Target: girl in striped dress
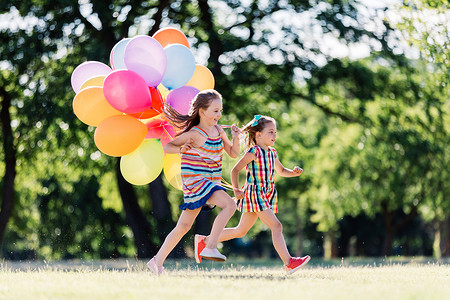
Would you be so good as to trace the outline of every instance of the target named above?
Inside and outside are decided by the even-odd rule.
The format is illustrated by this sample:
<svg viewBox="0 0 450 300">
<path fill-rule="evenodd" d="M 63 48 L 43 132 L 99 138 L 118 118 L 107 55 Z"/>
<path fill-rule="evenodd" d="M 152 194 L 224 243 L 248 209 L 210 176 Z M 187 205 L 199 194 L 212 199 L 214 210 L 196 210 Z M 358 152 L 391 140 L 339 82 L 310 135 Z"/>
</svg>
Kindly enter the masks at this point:
<svg viewBox="0 0 450 300">
<path fill-rule="evenodd" d="M 274 183 L 274 171 L 276 170 L 279 175 L 285 177 L 293 177 L 301 175 L 302 169 L 296 166 L 291 170 L 284 167 L 279 160 L 277 152 L 273 146 L 276 139 L 276 123 L 274 119 L 266 116 L 256 115 L 253 120 L 246 125 L 241 131 L 248 134 L 248 149 L 244 156 L 240 159 L 231 171 L 231 179 L 235 196 L 238 201 L 237 209 L 242 212 L 239 225 L 234 228 L 225 228 L 219 238 L 219 241 L 225 241 L 230 239 L 243 237 L 259 218 L 271 229 L 273 245 L 283 262 L 287 272 L 291 274 L 303 266 L 310 260 L 310 256 L 298 257 L 291 257 L 287 248 L 282 232 L 282 225 L 275 215 L 278 211 L 278 204 L 277 193 Z M 238 173 L 245 167 L 246 169 L 246 183 L 241 189 L 239 187 Z M 199 236 L 196 240 L 203 240 L 203 243 L 208 242 L 210 237 Z"/>
<path fill-rule="evenodd" d="M 188 115 L 182 115 L 168 105 L 165 110 L 165 116 L 172 124 L 181 129 L 181 131 L 174 140 L 164 145 L 165 153 L 181 153 L 181 172 L 183 187 L 184 203 L 179 206 L 182 212 L 174 229 L 170 232 L 156 255 L 146 264 L 158 275 L 163 272 L 163 263 L 168 255 L 189 230 L 200 211 L 204 205 L 217 206 L 222 209 L 215 219 L 211 231 L 209 240 L 200 254 L 202 258 L 218 261 L 225 261 L 226 257 L 217 250 L 217 245 L 219 236 L 236 209 L 236 204 L 220 184 L 222 171 L 222 150 L 235 159 L 239 153 L 239 138 L 240 130 L 235 125 L 231 126 L 232 141 L 230 141 L 222 128 L 217 124 L 222 115 L 222 97 L 216 90 L 204 90 L 197 94 L 193 101 Z"/>
</svg>

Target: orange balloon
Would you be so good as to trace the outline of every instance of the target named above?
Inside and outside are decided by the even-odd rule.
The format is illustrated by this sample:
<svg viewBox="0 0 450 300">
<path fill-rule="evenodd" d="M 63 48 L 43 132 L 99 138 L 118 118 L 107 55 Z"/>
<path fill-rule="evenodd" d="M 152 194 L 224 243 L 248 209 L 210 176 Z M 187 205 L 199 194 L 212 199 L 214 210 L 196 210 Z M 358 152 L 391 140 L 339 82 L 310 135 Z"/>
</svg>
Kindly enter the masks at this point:
<svg viewBox="0 0 450 300">
<path fill-rule="evenodd" d="M 114 108 L 109 104 L 104 96 L 102 87 L 92 86 L 94 87 L 88 87 L 82 90 L 74 97 L 73 104 L 73 109 L 76 116 L 84 123 L 88 125 L 94 126 L 98 126 L 102 121 L 111 116 L 124 114 Z"/>
<path fill-rule="evenodd" d="M 147 126 L 133 117 L 128 115 L 122 115 L 118 116 L 112 116 L 101 122 L 95 131 L 94 138 L 95 143 L 99 150 L 110 156 L 123 156 L 128 154 L 138 148 L 143 141 L 148 131 Z"/>
<path fill-rule="evenodd" d="M 189 43 L 184 33 L 177 29 L 173 28 L 163 28 L 159 30 L 152 36 L 155 39 L 164 47 L 170 44 L 180 44 L 184 45 L 189 48 L 190 48 Z"/>
<path fill-rule="evenodd" d="M 186 85 L 194 87 L 201 91 L 203 90 L 210 89 L 214 89 L 215 82 L 214 77 L 211 71 L 207 68 L 201 65 L 197 64 L 195 67 L 195 70 L 193 75 L 189 81 Z"/>
<path fill-rule="evenodd" d="M 85 88 L 88 87 L 95 86 L 99 87 L 103 87 L 103 83 L 106 77 L 105 75 L 96 75 L 98 76 L 94 76 L 88 79 L 84 82 L 82 84 L 80 88 L 80 91 Z"/>
</svg>

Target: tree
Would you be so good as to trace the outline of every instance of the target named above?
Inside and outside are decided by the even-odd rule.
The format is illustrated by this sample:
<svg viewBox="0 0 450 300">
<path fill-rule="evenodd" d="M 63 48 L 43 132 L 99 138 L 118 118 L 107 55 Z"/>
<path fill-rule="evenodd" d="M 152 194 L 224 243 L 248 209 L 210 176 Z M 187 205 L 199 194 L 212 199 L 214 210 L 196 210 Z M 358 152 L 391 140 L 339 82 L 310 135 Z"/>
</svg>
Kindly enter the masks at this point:
<svg viewBox="0 0 450 300">
<path fill-rule="evenodd" d="M 319 153 L 316 157 L 317 177 L 314 187 L 308 191 L 314 200 L 313 209 L 317 211 L 313 218 L 319 225 L 319 229 L 324 231 L 337 230 L 337 221 L 347 215 L 356 216 L 362 212 L 372 217 L 379 213 L 384 217 L 385 237 L 382 254 L 391 255 L 393 241 L 398 231 L 406 226 L 419 214 L 432 211 L 442 217 L 449 208 L 445 201 L 445 195 L 448 189 L 444 184 L 448 179 L 443 168 L 448 162 L 448 155 L 445 144 L 447 134 L 446 123 L 448 92 L 438 79 L 438 75 L 433 73 L 425 75 L 425 65 L 419 61 L 407 61 L 399 57 L 398 64 L 391 60 L 387 65 L 385 58 L 374 56 L 369 59 L 356 62 L 338 63 L 328 65 L 315 76 L 316 84 L 312 83 L 310 87 L 311 96 L 328 110 L 335 112 L 337 117 L 332 129 L 322 141 Z M 351 125 L 341 122 L 345 118 Z M 358 76 L 359 80 L 350 80 Z"/>
<path fill-rule="evenodd" d="M 205 49 L 210 55 L 204 58 L 215 77 L 217 89 L 225 95 L 226 122 L 248 119 L 254 113 L 273 113 L 287 109 L 299 97 L 298 77 L 308 78 L 320 63 L 332 60 L 332 55 L 322 52 L 322 39 L 336 39 L 349 44 L 366 39 L 376 40 L 386 52 L 390 51 L 388 44 L 390 27 L 381 33 L 367 30 L 364 25 L 369 20 L 364 20 L 358 12 L 360 5 L 357 1 L 269 1 L 263 2 L 253 1 L 246 5 L 233 1 L 114 1 L 106 3 L 101 1 L 81 2 L 61 0 L 57 1 L 12 1 L 2 4 L 1 10 L 22 19 L 26 16 L 32 21 L 27 28 L 2 28 L 1 61 L 7 63 L 15 77 L 14 88 L 17 94 L 11 96 L 13 105 L 27 107 L 19 117 L 16 111 L 8 110 L 13 119 L 23 117 L 29 119 L 24 126 L 14 132 L 5 131 L 4 136 L 24 136 L 30 129 L 29 138 L 24 141 L 16 139 L 16 147 L 28 148 L 28 143 L 43 143 L 42 151 L 52 153 L 59 148 L 46 142 L 48 135 L 44 128 L 56 128 L 58 137 L 73 133 L 73 137 L 66 137 L 70 142 L 71 155 L 77 157 L 78 148 L 83 166 L 75 169 L 88 179 L 92 174 L 99 176 L 109 170 L 113 170 L 114 160 L 99 156 L 83 124 L 77 121 L 66 105 L 74 95 L 70 90 L 69 77 L 75 66 L 86 60 L 95 60 L 107 63 L 110 50 L 121 38 L 138 34 L 152 34 L 162 26 L 173 25 L 178 26 L 187 34 L 194 50 L 200 53 Z M 156 245 L 148 235 L 152 222 L 147 221 L 133 188 L 121 180 L 120 174 L 116 173 L 121 197 L 128 221 L 138 225 L 132 226 L 138 256 L 150 256 L 156 250 Z M 40 155 L 33 155 L 29 165 L 39 162 Z M 312 98 L 308 98 L 316 106 L 326 110 Z M 22 96 L 19 90 L 28 90 L 29 95 Z M 74 178 L 67 184 L 74 185 L 79 179 Z M 62 89 L 53 89 L 55 81 Z M 303 18 L 308 18 L 305 23 L 296 22 Z M 61 99 L 56 104 L 53 99 Z M 14 190 L 14 185 L 10 185 L 10 190 Z"/>
</svg>

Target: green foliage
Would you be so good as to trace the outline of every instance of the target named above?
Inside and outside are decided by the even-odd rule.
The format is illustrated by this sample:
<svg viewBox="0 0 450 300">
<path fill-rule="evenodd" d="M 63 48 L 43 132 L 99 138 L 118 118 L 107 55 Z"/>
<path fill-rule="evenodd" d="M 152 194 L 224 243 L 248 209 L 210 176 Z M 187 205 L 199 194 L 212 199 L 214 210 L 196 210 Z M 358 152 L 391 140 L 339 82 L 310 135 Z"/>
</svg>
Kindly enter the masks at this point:
<svg viewBox="0 0 450 300">
<path fill-rule="evenodd" d="M 17 157 L 16 207 L 5 238 L 5 253 L 34 249 L 36 256 L 45 258 L 130 256 L 134 253 L 131 232 L 125 223 L 114 172 L 115 160 L 101 154 L 93 143 L 94 128 L 83 124 L 73 115 L 70 76 L 76 66 L 89 59 L 108 63 L 109 53 L 115 43 L 124 37 L 153 33 L 161 26 L 179 26 L 189 38 L 193 49 L 215 74 L 216 87 L 224 96 L 224 116 L 221 122 L 245 124 L 256 114 L 266 114 L 277 118 L 279 136 L 276 146 L 283 164 L 289 168 L 299 164 L 305 171 L 300 178 L 276 178 L 280 201 L 280 215 L 289 248 L 298 253 L 304 249 L 321 255 L 322 237 L 317 231 L 339 230 L 339 220 L 364 214 L 373 218 L 385 207 L 406 213 L 417 210 L 425 220 L 443 219 L 449 213 L 447 165 L 448 161 L 449 101 L 447 75 L 439 68 L 393 55 L 389 46 L 391 29 L 385 21 L 386 32 L 370 32 L 364 25 L 356 1 L 256 1 L 243 3 L 239 1 L 92 1 L 88 2 L 35 0 L 1 2 L 0 11 L 27 22 L 23 27 L 9 26 L 0 28 L 0 84 L 13 98 L 11 113 Z M 382 52 L 363 60 L 335 59 L 321 52 L 322 33 L 332 35 L 346 44 L 374 39 L 382 45 Z M 434 42 L 419 46 L 438 63 L 448 63 L 447 52 Z M 154 225 L 147 187 L 135 188 L 142 211 Z M 178 216 L 182 193 L 171 188 L 166 182 L 174 219 Z M 272 249 L 267 228 L 257 222 L 249 237 L 263 236 L 267 240 L 264 246 Z M 236 160 L 224 158 L 224 176 L 229 182 L 229 173 Z M 435 1 L 423 1 L 426 8 L 446 13 Z M 309 16 L 317 31 L 295 21 Z M 237 213 L 229 224 L 237 224 L 239 217 Z M 3 171 L 3 155 L 0 151 L 0 171 Z M 306 234 L 300 243 L 302 231 Z"/>
</svg>

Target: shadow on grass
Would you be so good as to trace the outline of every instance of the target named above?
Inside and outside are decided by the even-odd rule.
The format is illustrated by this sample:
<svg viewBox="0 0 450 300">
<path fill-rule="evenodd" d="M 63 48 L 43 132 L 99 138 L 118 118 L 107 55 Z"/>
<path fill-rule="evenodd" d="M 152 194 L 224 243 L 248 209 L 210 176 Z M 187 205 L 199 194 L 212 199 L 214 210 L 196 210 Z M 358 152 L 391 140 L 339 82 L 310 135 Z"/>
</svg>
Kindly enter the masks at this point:
<svg viewBox="0 0 450 300">
<path fill-rule="evenodd" d="M 12 261 L 0 260 L 0 271 L 10 271 L 14 272 L 51 270 L 80 272 L 83 271 L 106 271 L 139 272 L 147 271 L 146 264 L 147 260 L 143 260 L 130 258 L 124 259 L 104 260 L 76 260 L 54 261 L 37 260 L 29 261 Z M 281 260 L 256 259 L 251 260 L 243 259 L 230 259 L 223 263 L 204 260 L 201 264 L 196 264 L 193 259 L 180 259 L 182 260 L 168 259 L 164 265 L 167 271 L 185 270 L 205 272 L 219 270 L 223 271 L 229 269 L 234 270 L 257 269 L 278 269 L 283 270 L 283 265 Z M 312 258 L 305 268 L 359 267 L 364 266 L 375 267 L 397 265 L 417 264 L 422 265 L 432 264 L 443 265 L 450 265 L 450 258 L 446 258 L 438 260 L 428 257 L 396 257 L 374 258 L 361 258 L 354 257 L 350 258 L 346 258 L 327 260 L 320 258 Z M 241 275 L 233 275 L 212 273 L 210 274 L 202 274 L 202 276 L 211 276 L 221 278 L 233 278 L 240 279 Z M 270 279 L 276 275 L 264 274 Z M 250 278 L 246 275 L 242 275 L 245 278 Z M 281 279 L 286 279 L 282 275 Z"/>
</svg>

